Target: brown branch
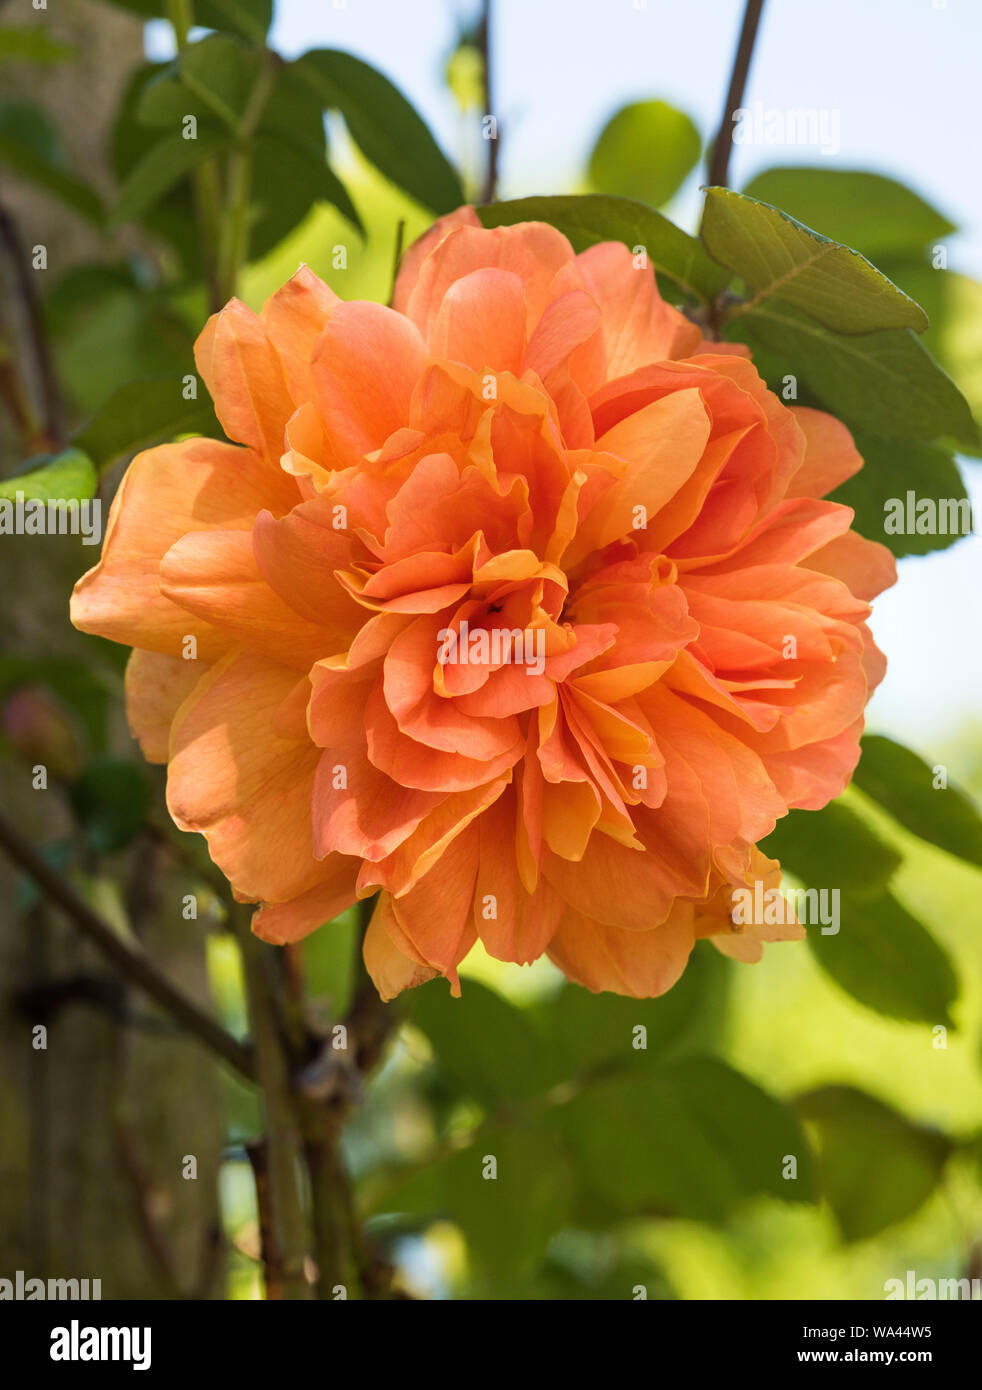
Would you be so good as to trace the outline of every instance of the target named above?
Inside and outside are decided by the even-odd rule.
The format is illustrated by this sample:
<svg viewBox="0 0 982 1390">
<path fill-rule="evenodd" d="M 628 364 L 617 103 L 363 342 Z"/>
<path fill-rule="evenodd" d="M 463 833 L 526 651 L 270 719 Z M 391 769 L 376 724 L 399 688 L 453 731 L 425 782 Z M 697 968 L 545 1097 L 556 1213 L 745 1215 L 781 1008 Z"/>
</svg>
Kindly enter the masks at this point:
<svg viewBox="0 0 982 1390">
<path fill-rule="evenodd" d="M 747 0 L 742 26 L 718 134 L 714 144 L 711 164 L 708 176 L 708 186 L 726 187 L 733 136 L 733 114 L 741 106 L 764 0 Z"/>
<path fill-rule="evenodd" d="M 492 10 L 491 0 L 483 0 L 481 17 L 477 33 L 477 46 L 482 56 L 483 78 L 483 93 L 485 117 L 493 115 L 493 96 L 491 50 L 492 28 L 491 24 Z M 495 200 L 497 194 L 499 145 L 497 123 L 496 121 L 493 137 L 488 139 L 488 156 L 485 181 L 481 197 L 481 203 L 489 203 Z"/>
<path fill-rule="evenodd" d="M 257 1079 L 251 1049 L 241 1043 L 163 975 L 142 948 L 128 943 L 84 901 L 71 884 L 46 862 L 0 811 L 0 844 L 46 896 L 64 912 L 83 935 L 133 984 L 139 987 L 168 1013 L 183 1028 L 250 1081 Z"/>
<path fill-rule="evenodd" d="M 277 1263 L 273 1273 L 283 1300 L 303 1300 L 313 1297 L 305 1266 L 308 1249 L 308 1229 L 301 1187 L 302 1140 L 292 1079 L 293 1061 L 288 1039 L 283 1027 L 283 1012 L 275 985 L 283 983 L 281 975 L 274 980 L 269 949 L 251 932 L 251 909 L 232 903 L 229 915 L 240 945 L 250 1026 L 255 1046 L 257 1078 L 262 1089 L 265 1114 L 265 1154 L 266 1196 L 271 1246 L 276 1252 Z M 267 1296 L 272 1298 L 269 1272 L 266 1268 Z M 260 1206 L 264 1197 L 257 1184 Z"/>
<path fill-rule="evenodd" d="M 283 1297 L 283 1282 L 282 1259 L 277 1240 L 270 1186 L 268 1142 L 264 1136 L 246 1143 L 244 1147 L 252 1169 L 256 1194 L 261 1257 L 264 1273 L 265 1292 L 268 1301 L 280 1301 Z"/>
<path fill-rule="evenodd" d="M 30 352 L 36 369 L 41 395 L 41 432 L 33 442 L 33 452 L 38 453 L 60 449 L 66 442 L 61 400 L 43 321 L 43 316 L 34 278 L 14 220 L 5 207 L 0 203 L 0 247 L 9 265 L 15 295 L 19 302 L 20 313 L 29 338 Z"/>
<path fill-rule="evenodd" d="M 136 1137 L 123 1117 L 117 1114 L 114 1121 L 115 1140 L 122 1167 L 129 1184 L 138 1226 L 144 1245 L 161 1275 L 170 1298 L 181 1298 L 184 1292 L 177 1272 L 176 1260 L 165 1233 L 158 1224 L 152 1209 L 152 1178 L 148 1173 L 140 1155 Z"/>
</svg>

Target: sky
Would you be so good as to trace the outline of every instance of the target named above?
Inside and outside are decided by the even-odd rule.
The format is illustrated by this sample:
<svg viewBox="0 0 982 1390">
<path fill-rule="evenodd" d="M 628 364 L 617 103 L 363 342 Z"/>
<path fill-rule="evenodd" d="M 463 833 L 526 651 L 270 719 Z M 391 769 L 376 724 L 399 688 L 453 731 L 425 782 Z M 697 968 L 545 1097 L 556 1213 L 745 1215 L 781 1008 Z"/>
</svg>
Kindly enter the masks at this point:
<svg viewBox="0 0 982 1390">
<path fill-rule="evenodd" d="M 824 111 L 839 148 L 829 154 L 810 147 L 745 145 L 734 148 L 729 181 L 738 189 L 759 170 L 775 165 L 808 163 L 889 173 L 914 188 L 961 229 L 947 240 L 949 266 L 982 280 L 982 191 L 978 107 L 982 51 L 982 0 L 766 0 L 744 105 Z M 627 101 L 659 97 L 687 112 L 706 137 L 718 126 L 742 12 L 742 0 L 496 0 L 492 40 L 495 114 L 500 124 L 500 197 L 571 191 L 608 116 Z M 936 555 L 902 561 L 899 584 L 877 602 L 872 626 L 878 643 L 889 657 L 888 675 L 870 707 L 870 726 L 917 747 L 930 761 L 966 718 L 982 716 L 982 536 L 973 536 Z M 288 57 L 312 47 L 341 47 L 384 70 L 414 103 L 452 158 L 461 152 L 460 118 L 441 77 L 460 24 L 477 11 L 467 0 L 277 0 L 272 44 Z M 692 175 L 672 212 L 691 231 L 698 220 L 700 170 Z M 982 464 L 965 465 L 976 516 L 982 520 Z M 163 56 L 167 41 L 159 33 L 150 35 L 151 50 Z"/>
</svg>

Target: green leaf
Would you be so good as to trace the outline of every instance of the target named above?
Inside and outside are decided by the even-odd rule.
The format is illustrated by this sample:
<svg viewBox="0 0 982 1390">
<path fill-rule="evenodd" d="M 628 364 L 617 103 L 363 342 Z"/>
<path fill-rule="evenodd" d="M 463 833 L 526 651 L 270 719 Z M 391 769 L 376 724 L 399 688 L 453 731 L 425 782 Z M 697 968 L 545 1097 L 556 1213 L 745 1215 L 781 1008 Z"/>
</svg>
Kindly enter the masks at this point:
<svg viewBox="0 0 982 1390">
<path fill-rule="evenodd" d="M 822 1190 L 847 1241 L 852 1242 L 870 1238 L 916 1212 L 935 1190 L 952 1146 L 942 1134 L 916 1125 L 879 1100 L 858 1089 L 845 1086 L 825 1086 L 802 1095 L 794 1102 L 800 1114 L 817 1129 L 819 1149 L 819 1171 Z"/>
<path fill-rule="evenodd" d="M 101 200 L 92 188 L 66 171 L 64 167 L 56 129 L 42 111 L 24 102 L 10 102 L 0 105 L 0 161 L 27 182 L 56 197 L 88 221 L 100 225 L 104 216 Z"/>
<path fill-rule="evenodd" d="M 19 492 L 25 499 L 79 501 L 91 498 L 95 491 L 97 480 L 96 470 L 90 458 L 78 448 L 71 448 L 47 460 L 43 465 L 0 481 L 0 498 L 14 500 Z"/>
<path fill-rule="evenodd" d="M 924 249 L 956 230 L 952 223 L 910 189 L 895 180 L 876 173 L 809 166 L 776 168 L 760 172 L 744 189 L 743 194 L 784 211 L 799 222 L 859 252 L 877 265 L 887 258 L 915 255 L 922 259 Z"/>
<path fill-rule="evenodd" d="M 348 53 L 326 49 L 309 51 L 294 66 L 316 92 L 325 107 L 340 110 L 352 138 L 369 161 L 377 167 L 382 174 L 426 207 L 437 213 L 450 212 L 466 201 L 458 175 L 413 107 L 384 74 Z"/>
<path fill-rule="evenodd" d="M 862 755 L 853 780 L 860 789 L 877 802 L 911 833 L 970 863 L 982 867 L 982 815 L 968 796 L 953 786 L 934 789 L 934 770 L 911 750 L 882 735 L 866 735 L 861 742 Z"/>
<path fill-rule="evenodd" d="M 258 44 L 262 44 L 272 21 L 273 0 L 194 0 L 194 18 L 198 25 L 216 30 L 232 29 Z M 168 0 L 110 0 L 114 5 L 144 18 L 168 17 Z"/>
<path fill-rule="evenodd" d="M 897 556 L 926 553 L 947 548 L 960 538 L 960 534 L 918 534 L 906 526 L 906 502 L 908 490 L 918 499 L 930 499 L 938 503 L 950 498 L 957 503 L 967 498 L 964 482 L 951 450 L 937 445 L 904 440 L 885 440 L 856 431 L 853 438 L 864 460 L 864 467 L 831 494 L 829 500 L 852 507 L 855 513 L 854 528 L 863 535 L 886 546 Z M 886 519 L 893 509 L 886 506 L 897 498 L 904 503 L 904 531 L 895 533 L 884 528 Z"/>
<path fill-rule="evenodd" d="M 411 997 L 409 1019 L 427 1035 L 433 1046 L 438 1067 L 466 1094 L 492 1107 L 533 1095 L 547 1084 L 551 1074 L 546 1040 L 523 1011 L 486 986 L 468 978 L 464 984 L 461 999 L 452 999 L 448 989 L 436 987 L 417 990 Z"/>
<path fill-rule="evenodd" d="M 712 257 L 741 276 L 752 295 L 748 302 L 731 308 L 727 317 L 735 319 L 778 296 L 827 328 L 840 333 L 861 334 L 894 328 L 912 328 L 922 332 L 929 322 L 923 310 L 856 251 L 813 232 L 778 209 L 723 188 L 707 189 L 700 236 Z"/>
<path fill-rule="evenodd" d="M 476 210 L 485 228 L 530 221 L 545 221 L 567 236 L 576 252 L 602 241 L 620 241 L 632 248 L 643 247 L 655 272 L 666 276 L 688 295 L 705 302 L 715 297 L 729 282 L 728 274 L 712 261 L 699 241 L 691 237 L 662 215 L 629 199 L 597 195 L 534 197 L 480 206 Z"/>
<path fill-rule="evenodd" d="M 175 251 L 185 274 L 192 282 L 202 275 L 202 248 L 197 230 L 196 212 L 190 179 L 185 177 L 179 179 L 164 196 L 144 211 L 141 217 L 142 226 Z M 167 64 L 145 64 L 136 71 L 125 88 L 113 123 L 110 141 L 112 169 L 118 187 L 123 185 L 146 155 L 148 142 L 146 129 L 136 116 L 144 89 L 160 74 L 169 70 Z M 226 133 L 215 121 L 214 128 Z"/>
<path fill-rule="evenodd" d="M 458 1224 L 467 1242 L 469 1257 L 480 1269 L 493 1275 L 513 1277 L 530 1272 L 541 1264 L 550 1238 L 564 1225 L 572 1193 L 572 1179 L 565 1157 L 555 1144 L 531 1129 L 500 1128 L 482 1134 L 479 1142 L 406 1176 L 384 1192 L 384 1211 L 418 1215 L 427 1222 L 446 1217 Z M 493 1157 L 496 1162 L 496 1177 L 483 1176 L 491 1170 L 486 1160 Z"/>
<path fill-rule="evenodd" d="M 952 1026 L 950 1010 L 958 994 L 958 982 L 947 954 L 921 922 L 914 917 L 886 890 L 872 896 L 845 892 L 840 896 L 839 933 L 822 936 L 820 927 L 810 927 L 807 933 L 808 944 L 822 968 L 845 990 L 863 1005 L 885 1015 L 902 1020 Z"/>
<path fill-rule="evenodd" d="M 142 827 L 151 801 L 149 782 L 143 769 L 128 761 L 109 758 L 101 758 L 93 761 L 70 790 L 70 799 L 76 815 L 83 825 L 89 844 L 96 853 L 111 853 L 128 845 Z"/>
<path fill-rule="evenodd" d="M 183 378 L 179 376 L 164 376 L 159 378 L 130 382 L 113 393 L 78 438 L 77 443 L 86 450 L 101 471 L 117 459 L 178 435 L 199 433 L 222 438 L 211 404 L 207 399 L 187 400 L 183 399 Z"/>
<path fill-rule="evenodd" d="M 699 131 L 688 116 L 663 102 L 653 100 L 628 104 L 615 113 L 602 130 L 590 157 L 589 180 L 596 193 L 623 196 L 653 207 L 660 207 L 669 201 L 699 160 L 702 146 Z"/>
<path fill-rule="evenodd" d="M 309 998 L 318 1003 L 325 1001 L 330 1019 L 342 1018 L 350 1003 L 355 974 L 359 937 L 355 909 L 351 908 L 304 938 L 301 944 L 304 977 Z"/>
<path fill-rule="evenodd" d="M 248 105 L 263 62 L 262 55 L 227 34 L 214 34 L 187 46 L 181 51 L 178 63 L 181 80 L 194 97 L 233 130 L 237 129 Z"/>
<path fill-rule="evenodd" d="M 610 1067 L 651 1069 L 652 1061 L 697 1047 L 703 1052 L 719 1041 L 726 1024 L 727 965 L 715 949 L 696 949 L 677 985 L 660 998 L 637 1000 L 609 993 L 594 995 L 579 986 L 568 984 L 538 1008 L 538 1016 L 553 1042 L 553 1054 L 560 1064 L 555 1080 L 574 1079 L 582 1073 Z"/>
<path fill-rule="evenodd" d="M 883 269 L 924 307 L 930 318 L 930 325 L 923 338 L 923 343 L 964 394 L 976 418 L 982 418 L 982 284 L 951 269 L 941 269 L 924 262 L 902 261 L 884 265 Z M 980 451 L 976 446 L 970 451 L 977 457 Z"/>
<path fill-rule="evenodd" d="M 186 139 L 176 132 L 162 137 L 151 145 L 123 182 L 109 222 L 113 228 L 136 219 L 155 204 L 198 165 L 228 149 L 232 137 L 219 131 L 199 130 L 197 139 Z"/>
<path fill-rule="evenodd" d="M 856 336 L 843 336 L 833 333 L 782 300 L 772 299 L 727 324 L 726 337 L 765 348 L 777 373 L 794 375 L 822 405 L 854 428 L 887 438 L 929 441 L 944 437 L 975 447 L 979 442 L 979 430 L 960 391 L 910 331 L 886 331 Z"/>
<path fill-rule="evenodd" d="M 59 379 L 73 398 L 83 418 L 91 416 L 123 381 L 180 372 L 192 359 L 193 336 L 187 323 L 177 312 L 172 300 L 161 291 L 143 286 L 128 266 L 89 265 L 77 266 L 56 282 L 45 303 L 46 317 L 50 329 Z"/>
<path fill-rule="evenodd" d="M 591 1086 L 562 1108 L 563 1131 L 579 1160 L 585 1179 L 623 1214 L 655 1214 L 719 1222 L 750 1198 L 767 1195 L 795 1202 L 813 1201 L 815 1187 L 814 1162 L 806 1138 L 792 1110 L 722 1062 L 706 1058 L 690 1058 L 641 1076 L 614 1079 Z M 788 1156 L 797 1158 L 797 1178 L 785 1179 L 782 1175 Z"/>
<path fill-rule="evenodd" d="M 272 22 L 273 12 L 273 0 L 195 0 L 194 10 L 196 22 L 205 27 L 216 29 L 234 29 L 257 45 L 262 45 Z"/>
<path fill-rule="evenodd" d="M 63 61 L 76 55 L 76 46 L 52 37 L 42 25 L 27 27 L 0 27 L 0 62 L 10 60 L 28 61 L 46 65 Z"/>
<path fill-rule="evenodd" d="M 872 831 L 849 807 L 833 801 L 820 811 L 794 810 L 777 822 L 776 829 L 759 844 L 763 852 L 780 860 L 781 864 L 809 887 L 848 890 L 860 895 L 879 893 L 901 862 L 901 855 Z"/>
<path fill-rule="evenodd" d="M 254 258 L 263 254 L 282 239 L 300 222 L 314 202 L 319 200 L 332 204 L 363 235 L 363 224 L 346 188 L 326 162 L 324 157 L 311 154 L 306 146 L 269 131 L 261 130 L 254 138 L 251 186 L 254 218 L 250 232 L 250 254 Z"/>
</svg>

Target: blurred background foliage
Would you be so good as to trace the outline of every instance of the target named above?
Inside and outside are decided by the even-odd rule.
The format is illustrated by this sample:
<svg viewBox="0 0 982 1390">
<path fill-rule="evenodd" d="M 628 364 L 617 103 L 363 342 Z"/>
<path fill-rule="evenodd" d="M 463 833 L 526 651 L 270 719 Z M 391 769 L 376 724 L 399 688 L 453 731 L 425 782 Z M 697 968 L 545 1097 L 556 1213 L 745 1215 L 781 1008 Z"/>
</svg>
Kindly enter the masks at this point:
<svg viewBox="0 0 982 1390">
<path fill-rule="evenodd" d="M 410 995 L 396 1040 L 345 1129 L 343 1145 L 367 1239 L 409 1296 L 521 1298 L 879 1298 L 888 1277 L 982 1275 L 982 729 L 953 730 L 931 766 L 885 737 L 868 737 L 854 787 L 830 809 L 788 817 L 771 839 L 794 884 L 842 887 L 842 934 L 770 949 L 757 967 L 735 965 L 701 942 L 679 986 L 659 1001 L 632 1001 L 570 987 L 546 960 L 523 970 L 474 951 L 462 967 L 463 999 L 436 983 Z M 486 184 L 486 62 L 480 13 L 467 14 L 441 72 L 460 117 L 460 148 L 444 154 L 401 92 L 361 58 L 324 48 L 287 63 L 265 47 L 273 0 L 69 0 L 56 13 L 0 6 L 0 228 L 3 232 L 0 374 L 4 388 L 2 496 L 25 486 L 108 499 L 134 451 L 177 434 L 219 431 L 207 399 L 184 397 L 193 341 L 207 314 L 234 292 L 255 308 L 305 261 L 344 297 L 388 300 L 398 249 Z M 263 1127 L 261 1097 L 178 1036 L 50 915 L 35 887 L 3 866 L 0 1268 L 105 1273 L 106 1295 L 262 1297 L 255 1191 L 245 1149 Z M 706 153 L 704 132 L 655 92 L 610 114 L 574 187 L 543 210 L 580 245 L 611 236 L 646 244 L 667 294 L 699 314 L 729 285 L 763 307 L 719 324 L 748 343 L 773 387 L 795 372 L 803 399 L 838 410 L 856 431 L 869 465 L 840 490 L 862 529 L 906 555 L 952 543 L 950 536 L 883 537 L 884 496 L 963 496 L 957 458 L 980 454 L 966 403 L 982 414 L 981 285 L 935 261 L 951 223 L 912 190 L 876 172 L 779 166 L 757 175 L 743 192 L 864 255 L 929 314 L 926 333 L 896 296 L 897 321 L 840 322 L 863 298 L 852 260 L 828 308 L 801 278 L 797 303 L 770 298 L 751 254 L 773 236 L 794 256 L 820 244 L 755 203 L 710 203 L 701 247 L 657 217 Z M 71 537 L 34 544 L 3 536 L 0 575 L 18 602 L 4 607 L 0 687 L 4 805 L 117 932 L 142 942 L 239 1037 L 247 1031 L 242 960 L 216 879 L 196 844 L 180 851 L 165 822 L 162 774 L 138 759 L 121 718 L 123 651 L 68 627 L 67 591 L 94 556 Z M 327 1029 L 350 1005 L 359 932 L 352 912 L 304 942 L 300 960 L 310 1017 Z M 144 60 L 142 21 L 169 18 L 179 54 L 169 63 Z M 50 1023 L 48 1058 L 30 1055 L 26 1020 Z M 502 203 L 483 212 L 488 225 L 528 215 L 528 205 Z M 199 1156 L 199 1183 L 181 1182 L 180 1159 Z M 25 269 L 39 243 L 48 249 L 44 274 Z M 962 788 L 933 785 L 949 760 Z M 46 792 L 31 785 L 36 765 L 49 769 Z M 186 894 L 197 896 L 197 920 L 181 916 Z"/>
</svg>

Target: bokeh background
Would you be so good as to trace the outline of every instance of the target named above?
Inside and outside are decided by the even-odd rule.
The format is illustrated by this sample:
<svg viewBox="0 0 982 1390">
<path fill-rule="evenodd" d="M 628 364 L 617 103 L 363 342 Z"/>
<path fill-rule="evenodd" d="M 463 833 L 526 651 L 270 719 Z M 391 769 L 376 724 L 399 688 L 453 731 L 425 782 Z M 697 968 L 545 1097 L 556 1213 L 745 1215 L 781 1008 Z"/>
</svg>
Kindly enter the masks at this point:
<svg viewBox="0 0 982 1390">
<path fill-rule="evenodd" d="M 644 1285 L 648 1298 L 881 1298 L 888 1278 L 982 1276 L 982 858 L 971 864 L 912 834 L 858 789 L 843 800 L 896 866 L 890 888 L 948 956 L 959 987 L 942 1047 L 930 1018 L 872 1006 L 841 987 L 806 946 L 772 946 L 759 966 L 735 966 L 702 943 L 684 980 L 666 1000 L 637 1004 L 568 988 L 548 961 L 520 970 L 476 952 L 463 965 L 464 1000 L 452 1003 L 436 984 L 413 997 L 409 1019 L 345 1136 L 359 1206 L 403 1289 L 417 1297 L 619 1298 Z M 102 973 L 6 865 L 0 967 L 12 986 L 0 1021 L 0 1274 L 43 1258 L 106 1277 L 117 1295 L 259 1297 L 255 1201 L 242 1145 L 260 1125 L 255 1099 L 188 1044 L 97 983 L 59 1003 L 50 981 Z M 239 954 L 206 890 L 160 840 L 160 781 L 137 765 L 121 717 L 119 654 L 67 628 L 67 592 L 92 555 L 71 541 L 40 551 L 3 538 L 0 577 L 9 595 L 0 689 L 6 699 L 3 798 L 121 929 L 135 932 L 238 1033 L 245 1022 Z M 982 186 L 978 178 L 977 73 L 982 51 L 982 10 L 971 0 L 767 1 L 746 104 L 834 113 L 839 149 L 754 144 L 735 147 L 729 183 L 740 190 L 763 171 L 791 165 L 876 172 L 900 181 L 936 209 L 951 276 L 934 346 L 980 415 L 982 360 Z M 0 46 L 0 177 L 25 241 L 45 240 L 63 250 L 43 289 L 46 327 L 70 416 L 85 421 L 129 378 L 178 370 L 208 307 L 193 278 L 176 283 L 141 228 L 97 232 L 3 160 L 10 103 L 42 109 L 68 168 L 89 168 L 110 197 L 116 100 L 143 62 L 168 63 L 176 46 L 169 23 L 94 0 L 66 0 L 44 31 L 77 51 L 61 60 L 16 60 Z M 497 0 L 490 41 L 500 142 L 499 198 L 591 190 L 590 155 L 608 120 L 627 103 L 658 98 L 691 118 L 705 147 L 718 124 L 742 10 L 735 0 Z M 909 746 L 977 799 L 982 796 L 982 540 L 976 535 L 938 552 L 903 559 L 896 588 L 876 602 L 872 628 L 890 666 L 869 713 L 870 728 Z M 276 0 L 270 44 L 291 60 L 312 48 L 343 48 L 382 70 L 416 106 L 473 194 L 483 179 L 482 99 L 475 6 L 443 0 Z M 316 202 L 288 234 L 242 270 L 238 292 L 254 309 L 304 261 L 345 297 L 388 298 L 398 223 L 409 242 L 433 217 L 371 168 L 334 115 L 328 118 L 331 159 L 366 224 L 364 241 L 335 207 Z M 339 1017 L 349 990 L 355 922 L 343 920 L 313 937 L 304 952 L 308 992 L 327 1019 Z M 766 1133 L 796 1149 L 799 1122 L 819 1165 L 803 1154 L 798 1190 L 759 1178 L 752 1155 Z M 68 789 L 40 806 L 28 780 L 35 738 L 63 741 Z M 24 1052 L 24 1022 L 42 999 L 63 1061 L 50 1068 Z M 698 224 L 704 157 L 672 197 L 667 211 L 691 232 Z M 520 1178 L 494 1192 L 472 1180 L 474 1156 L 489 1151 Z M 961 459 L 967 489 L 982 517 L 982 464 Z M 198 922 L 184 922 L 173 908 L 191 883 L 203 906 Z M 0 27 L 36 23 L 24 4 L 0 6 Z M 782 1106 L 745 1094 L 719 1065 L 734 1068 Z M 648 1027 L 648 1049 L 625 1058 L 625 1039 L 638 1023 Z M 179 1182 L 178 1157 L 199 1156 L 198 1182 Z M 102 767 L 79 793 L 74 757 Z M 643 1069 L 667 1068 L 654 1088 Z M 727 1136 L 713 1127 L 734 1108 Z"/>
</svg>

